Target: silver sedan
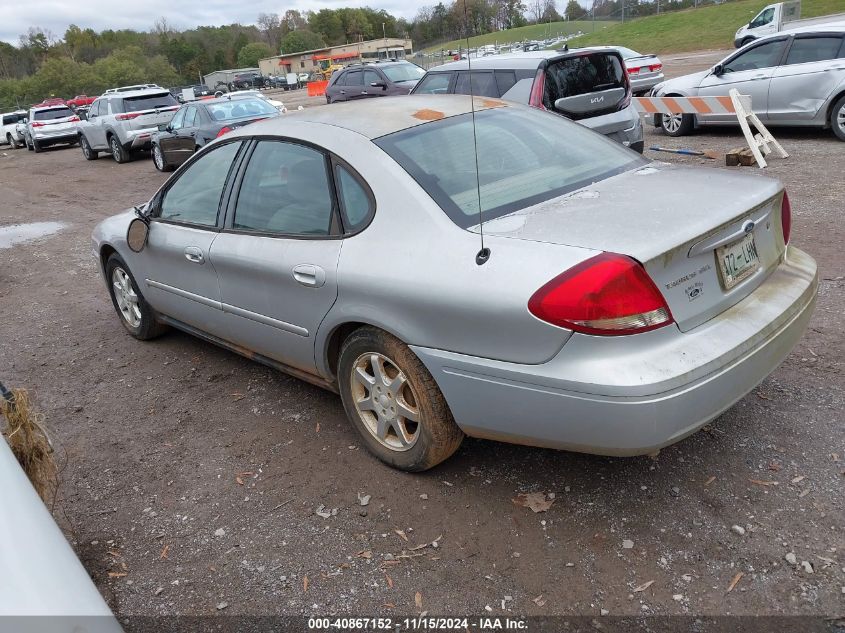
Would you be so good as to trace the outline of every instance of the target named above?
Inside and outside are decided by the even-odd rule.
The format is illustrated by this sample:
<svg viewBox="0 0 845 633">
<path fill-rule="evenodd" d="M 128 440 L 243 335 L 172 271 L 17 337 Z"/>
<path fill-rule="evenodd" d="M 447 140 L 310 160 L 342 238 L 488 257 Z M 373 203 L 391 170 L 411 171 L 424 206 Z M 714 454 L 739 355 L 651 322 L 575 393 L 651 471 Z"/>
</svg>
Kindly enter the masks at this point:
<svg viewBox="0 0 845 633">
<path fill-rule="evenodd" d="M 136 339 L 150 339 L 172 326 L 339 393 L 348 416 L 373 454 L 397 468 L 423 471 L 455 452 L 464 435 L 610 455 L 643 455 L 691 434 L 753 389 L 784 359 L 804 332 L 816 299 L 816 262 L 789 243 L 790 205 L 783 187 L 776 180 L 712 169 L 673 167 L 655 163 L 579 125 L 535 109 L 488 98 L 476 98 L 474 118 L 468 96 L 415 96 L 309 109 L 252 125 L 213 142 L 180 168 L 146 204 L 102 221 L 93 234 L 93 249 L 121 323 Z"/>
</svg>

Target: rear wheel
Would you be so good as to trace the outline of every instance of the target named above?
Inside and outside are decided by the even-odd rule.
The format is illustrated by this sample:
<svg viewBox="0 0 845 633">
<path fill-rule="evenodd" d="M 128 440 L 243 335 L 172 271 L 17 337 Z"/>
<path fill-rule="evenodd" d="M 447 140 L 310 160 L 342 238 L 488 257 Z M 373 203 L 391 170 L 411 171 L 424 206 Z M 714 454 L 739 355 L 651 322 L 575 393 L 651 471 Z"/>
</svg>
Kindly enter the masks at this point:
<svg viewBox="0 0 845 633">
<path fill-rule="evenodd" d="M 172 171 L 173 167 L 168 164 L 164 156 L 163 152 L 158 144 L 154 144 L 152 149 L 153 159 L 154 165 L 157 170 L 163 172 Z"/>
<path fill-rule="evenodd" d="M 689 134 L 692 130 L 694 126 L 693 114 L 663 114 L 661 120 L 661 127 L 666 134 L 673 137 L 683 136 Z"/>
<path fill-rule="evenodd" d="M 80 141 L 81 148 L 83 155 L 85 159 L 90 161 L 95 160 L 99 158 L 99 152 L 92 149 L 90 145 L 85 136 L 81 136 Z"/>
<path fill-rule="evenodd" d="M 407 471 L 421 471 L 431 468 L 451 456 L 458 448 L 464 435 L 455 423 L 446 401 L 428 370 L 406 345 L 388 333 L 374 328 L 362 328 L 350 335 L 343 344 L 338 365 L 338 380 L 342 399 L 346 413 L 360 434 L 369 451 L 389 465 Z"/>
<path fill-rule="evenodd" d="M 845 95 L 843 95 L 834 105 L 831 111 L 830 120 L 830 124 L 836 136 L 841 140 L 845 141 Z"/>
<path fill-rule="evenodd" d="M 140 340 L 147 340 L 157 337 L 167 329 L 164 325 L 157 322 L 153 311 L 139 290 L 134 278 L 122 258 L 115 253 L 110 256 L 106 264 L 106 275 L 113 304 L 122 324 L 132 336 Z"/>
<path fill-rule="evenodd" d="M 111 154 L 116 163 L 120 164 L 128 162 L 130 159 L 130 155 L 123 147 L 116 136 L 111 136 L 109 141 Z"/>
<path fill-rule="evenodd" d="M 7 134 L 7 141 L 10 146 L 11 149 L 15 149 L 17 148 L 17 144 L 12 137 L 11 134 Z"/>
<path fill-rule="evenodd" d="M 43 149 L 39 144 L 37 140 L 33 139 L 32 142 L 32 148 L 34 152 L 39 153 L 43 151 Z"/>
</svg>

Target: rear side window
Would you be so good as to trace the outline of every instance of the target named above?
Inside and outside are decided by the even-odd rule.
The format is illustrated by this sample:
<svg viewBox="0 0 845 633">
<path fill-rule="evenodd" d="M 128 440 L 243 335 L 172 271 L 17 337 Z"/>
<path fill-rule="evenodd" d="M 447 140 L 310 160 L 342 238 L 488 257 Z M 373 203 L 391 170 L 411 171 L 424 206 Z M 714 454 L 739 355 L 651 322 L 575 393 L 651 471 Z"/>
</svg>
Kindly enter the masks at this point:
<svg viewBox="0 0 845 633">
<path fill-rule="evenodd" d="M 352 71 L 347 74 L 344 85 L 354 87 L 363 85 L 363 73 L 360 71 Z"/>
<path fill-rule="evenodd" d="M 164 92 L 156 94 L 133 97 L 128 97 L 123 99 L 125 112 L 137 112 L 175 106 L 179 104 L 174 96 L 169 92 Z"/>
<path fill-rule="evenodd" d="M 786 64 L 789 65 L 829 60 L 837 58 L 842 41 L 841 37 L 810 37 L 806 38 L 795 38 L 787 56 Z"/>
<path fill-rule="evenodd" d="M 344 221 L 344 227 L 347 232 L 353 232 L 365 224 L 371 213 L 372 205 L 370 197 L 362 185 L 344 165 L 337 165 L 335 173 Z"/>
<path fill-rule="evenodd" d="M 370 87 L 372 83 L 377 82 L 384 82 L 381 76 L 376 72 L 372 70 L 366 70 L 364 73 L 364 82 L 365 86 Z"/>
<path fill-rule="evenodd" d="M 617 88 L 626 87 L 625 73 L 621 59 L 616 55 L 596 53 L 568 58 L 549 63 L 545 71 L 545 89 L 543 97 L 543 104 L 548 110 L 557 111 L 554 105 L 557 99 Z M 591 116 L 600 113 L 595 111 Z"/>
<path fill-rule="evenodd" d="M 516 81 L 515 73 L 512 71 L 496 71 L 495 76 L 499 94 L 497 95 L 499 96 L 503 95 L 515 85 Z"/>
<path fill-rule="evenodd" d="M 455 94 L 473 94 L 475 96 L 500 97 L 495 77 L 493 72 L 459 72 L 455 87 Z M 470 75 L 473 77 L 470 84 Z"/>
<path fill-rule="evenodd" d="M 57 107 L 52 109 L 36 111 L 34 115 L 34 120 L 43 121 L 55 120 L 57 119 L 74 116 L 74 112 L 66 107 Z"/>
<path fill-rule="evenodd" d="M 417 85 L 413 92 L 415 94 L 448 94 L 450 81 L 453 73 L 445 72 L 439 72 L 437 73 L 427 73 Z"/>
</svg>

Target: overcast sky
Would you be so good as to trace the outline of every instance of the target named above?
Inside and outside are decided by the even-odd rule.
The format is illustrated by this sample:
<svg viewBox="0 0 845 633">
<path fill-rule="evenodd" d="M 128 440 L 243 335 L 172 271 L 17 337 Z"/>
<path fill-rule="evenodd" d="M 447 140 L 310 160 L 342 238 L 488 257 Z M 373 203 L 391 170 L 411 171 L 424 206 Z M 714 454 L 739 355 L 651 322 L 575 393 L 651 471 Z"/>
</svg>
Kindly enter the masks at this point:
<svg viewBox="0 0 845 633">
<path fill-rule="evenodd" d="M 144 31 L 150 30 L 157 19 L 162 16 L 180 30 L 203 25 L 219 25 L 235 23 L 253 24 L 259 13 L 283 13 L 287 9 L 314 10 L 330 8 L 369 6 L 375 9 L 383 9 L 398 17 L 412 18 L 419 7 L 428 4 L 435 4 L 437 0 L 412 0 L 406 3 L 399 0 L 288 0 L 283 3 L 271 0 L 178 0 L 143 0 L 139 1 L 89 0 L 1 0 L 4 7 L 0 13 L 0 39 L 17 45 L 20 34 L 26 33 L 31 25 L 51 30 L 58 37 L 62 37 L 69 24 L 97 30 L 129 28 Z"/>
</svg>

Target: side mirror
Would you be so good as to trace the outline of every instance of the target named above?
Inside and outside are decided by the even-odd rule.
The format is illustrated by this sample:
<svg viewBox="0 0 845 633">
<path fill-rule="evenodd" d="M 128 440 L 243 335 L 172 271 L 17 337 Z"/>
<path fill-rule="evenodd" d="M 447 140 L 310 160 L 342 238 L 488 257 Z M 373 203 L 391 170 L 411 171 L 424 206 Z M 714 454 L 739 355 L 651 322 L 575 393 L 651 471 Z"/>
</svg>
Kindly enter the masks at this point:
<svg viewBox="0 0 845 633">
<path fill-rule="evenodd" d="M 126 240 L 129 247 L 133 252 L 138 253 L 142 251 L 146 244 L 150 227 L 146 218 L 135 217 L 130 223 L 127 232 Z"/>
<path fill-rule="evenodd" d="M 381 81 L 371 82 L 371 87 L 380 88 L 383 90 L 387 90 L 387 86 L 385 82 Z"/>
<path fill-rule="evenodd" d="M 724 74 L 725 70 L 724 66 L 720 63 L 714 66 L 712 71 L 713 75 L 718 76 L 720 76 Z"/>
<path fill-rule="evenodd" d="M 170 125 L 169 123 L 165 123 L 163 124 L 159 124 L 158 126 L 158 130 L 162 132 L 166 132 L 170 131 Z"/>
</svg>

